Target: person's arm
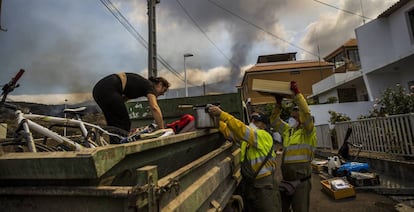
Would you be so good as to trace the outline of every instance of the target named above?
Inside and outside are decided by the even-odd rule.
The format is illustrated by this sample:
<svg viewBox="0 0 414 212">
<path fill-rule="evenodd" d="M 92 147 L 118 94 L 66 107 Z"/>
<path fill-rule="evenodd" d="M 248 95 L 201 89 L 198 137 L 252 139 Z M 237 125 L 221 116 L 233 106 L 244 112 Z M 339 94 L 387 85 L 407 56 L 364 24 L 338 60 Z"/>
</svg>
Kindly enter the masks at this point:
<svg viewBox="0 0 414 212">
<path fill-rule="evenodd" d="M 270 123 L 273 128 L 282 135 L 283 133 L 283 132 L 288 125 L 287 123 L 282 120 L 281 120 L 280 116 L 282 109 L 282 105 L 281 107 L 283 97 L 278 95 L 276 95 L 275 98 L 276 101 L 275 106 L 270 117 Z"/>
<path fill-rule="evenodd" d="M 300 120 L 304 129 L 308 132 L 310 132 L 313 130 L 314 126 L 313 118 L 312 118 L 309 107 L 305 99 L 301 93 L 298 93 L 295 97 L 295 101 L 297 104 L 299 108 Z"/>
<path fill-rule="evenodd" d="M 219 130 L 227 140 L 231 141 L 235 141 L 234 137 L 232 133 L 227 126 L 227 124 L 225 122 L 221 121 L 219 121 Z"/>
<path fill-rule="evenodd" d="M 298 106 L 299 108 L 299 115 L 300 121 L 302 124 L 304 130 L 310 134 L 314 129 L 314 124 L 313 119 L 311 115 L 310 110 L 305 98 L 304 97 L 301 93 L 297 84 L 295 81 L 291 81 L 291 89 L 294 93 L 295 95 L 294 100 Z"/>
<path fill-rule="evenodd" d="M 147 97 L 151 112 L 152 112 L 152 115 L 156 123 L 157 124 L 159 129 L 163 129 L 165 128 L 162 114 L 161 110 L 157 102 L 157 99 L 155 95 L 151 93 L 150 93 L 146 95 L 148 96 Z"/>
<path fill-rule="evenodd" d="M 246 141 L 249 145 L 254 147 L 257 148 L 257 137 L 256 133 L 254 129 L 246 125 L 241 121 L 236 118 L 230 114 L 221 110 L 219 107 L 215 106 L 211 106 L 208 110 L 210 114 L 219 117 L 220 121 L 224 123 L 219 126 L 222 127 L 225 125 L 229 132 L 235 140 L 239 142 L 244 141 Z"/>
</svg>

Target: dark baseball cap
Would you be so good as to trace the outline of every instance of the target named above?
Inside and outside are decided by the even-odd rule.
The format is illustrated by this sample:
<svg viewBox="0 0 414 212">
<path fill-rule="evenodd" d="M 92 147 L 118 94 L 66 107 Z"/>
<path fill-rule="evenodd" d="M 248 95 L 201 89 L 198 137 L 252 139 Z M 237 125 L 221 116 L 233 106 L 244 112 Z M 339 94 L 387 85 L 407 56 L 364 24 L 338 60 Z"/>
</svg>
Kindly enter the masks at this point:
<svg viewBox="0 0 414 212">
<path fill-rule="evenodd" d="M 270 118 L 263 113 L 261 112 L 256 112 L 252 115 L 252 119 L 256 121 L 260 121 L 266 124 L 267 126 L 270 122 L 269 119 Z"/>
</svg>

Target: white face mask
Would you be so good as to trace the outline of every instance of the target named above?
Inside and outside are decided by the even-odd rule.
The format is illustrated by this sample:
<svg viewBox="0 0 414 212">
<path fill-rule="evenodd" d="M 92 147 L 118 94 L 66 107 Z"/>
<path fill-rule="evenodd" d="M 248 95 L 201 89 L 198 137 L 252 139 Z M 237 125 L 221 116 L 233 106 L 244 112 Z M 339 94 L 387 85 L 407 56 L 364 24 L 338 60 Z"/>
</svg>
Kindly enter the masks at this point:
<svg viewBox="0 0 414 212">
<path fill-rule="evenodd" d="M 295 118 L 291 117 L 288 119 L 288 123 L 289 127 L 294 128 L 296 128 L 297 127 L 299 123 L 298 122 Z"/>
<path fill-rule="evenodd" d="M 250 127 L 254 129 L 258 129 L 256 125 L 252 122 L 249 124 L 249 128 Z"/>
</svg>

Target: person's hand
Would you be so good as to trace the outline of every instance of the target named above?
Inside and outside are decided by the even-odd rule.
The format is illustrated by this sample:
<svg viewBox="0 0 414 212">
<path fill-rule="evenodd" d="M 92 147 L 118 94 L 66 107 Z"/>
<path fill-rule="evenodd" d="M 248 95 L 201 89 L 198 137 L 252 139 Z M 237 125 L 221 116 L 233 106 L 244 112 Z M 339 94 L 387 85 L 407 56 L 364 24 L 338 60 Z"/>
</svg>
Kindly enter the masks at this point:
<svg viewBox="0 0 414 212">
<path fill-rule="evenodd" d="M 291 81 L 290 85 L 290 89 L 294 92 L 295 95 L 299 93 L 300 93 L 300 91 L 296 82 L 295 81 Z"/>
<path fill-rule="evenodd" d="M 209 106 L 208 109 L 209 114 L 213 115 L 214 116 L 220 116 L 220 115 L 222 111 L 220 108 L 220 107 L 213 105 L 211 106 Z"/>
<path fill-rule="evenodd" d="M 274 98 L 275 98 L 277 104 L 280 105 L 281 105 L 283 98 L 284 97 L 278 94 L 274 94 Z"/>
</svg>

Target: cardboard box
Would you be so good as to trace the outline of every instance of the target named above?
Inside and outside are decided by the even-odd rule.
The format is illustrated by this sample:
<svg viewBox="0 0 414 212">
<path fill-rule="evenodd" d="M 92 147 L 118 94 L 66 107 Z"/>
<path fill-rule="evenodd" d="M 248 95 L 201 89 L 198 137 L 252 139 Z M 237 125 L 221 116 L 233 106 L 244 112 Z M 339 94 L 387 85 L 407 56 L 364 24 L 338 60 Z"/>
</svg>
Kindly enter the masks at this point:
<svg viewBox="0 0 414 212">
<path fill-rule="evenodd" d="M 360 186 L 375 186 L 380 184 L 380 179 L 378 174 L 374 173 L 367 173 L 351 172 L 351 176 L 347 177 L 348 181 L 353 185 L 357 187 Z"/>
<path fill-rule="evenodd" d="M 348 183 L 347 187 L 346 188 L 334 190 L 331 186 L 331 182 L 334 181 L 336 181 L 341 179 L 343 178 L 330 178 L 332 179 L 322 180 L 321 183 L 322 187 L 322 191 L 323 191 L 334 199 L 336 200 L 341 199 L 352 197 L 355 197 L 356 195 L 354 186 Z"/>
<path fill-rule="evenodd" d="M 290 82 L 279 81 L 269 80 L 257 79 L 253 79 L 252 82 L 252 90 L 255 91 L 268 93 L 273 94 L 279 94 L 284 96 L 288 96 L 293 95 L 293 93 L 290 89 Z"/>
<path fill-rule="evenodd" d="M 311 164 L 312 172 L 318 174 L 323 171 L 323 165 L 315 164 Z"/>
<path fill-rule="evenodd" d="M 313 159 L 311 163 L 312 172 L 318 174 L 320 173 L 326 169 L 327 172 L 327 168 L 328 160 L 325 160 Z"/>
</svg>

